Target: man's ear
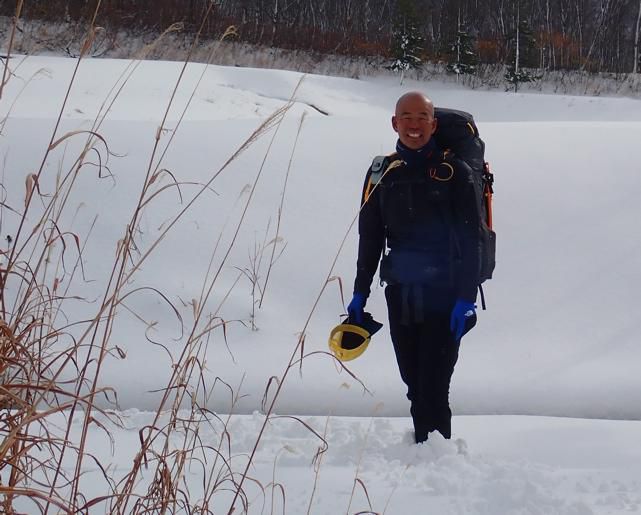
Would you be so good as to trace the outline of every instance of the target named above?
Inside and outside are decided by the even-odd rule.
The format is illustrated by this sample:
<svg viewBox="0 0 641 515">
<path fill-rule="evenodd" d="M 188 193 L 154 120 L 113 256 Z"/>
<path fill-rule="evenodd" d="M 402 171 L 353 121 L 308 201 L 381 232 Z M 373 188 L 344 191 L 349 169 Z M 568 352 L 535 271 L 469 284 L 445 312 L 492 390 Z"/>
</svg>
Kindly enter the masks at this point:
<svg viewBox="0 0 641 515">
<path fill-rule="evenodd" d="M 398 132 L 397 120 L 395 115 L 393 115 L 391 120 L 392 126 L 395 132 Z"/>
<path fill-rule="evenodd" d="M 436 131 L 438 127 L 438 119 L 436 118 L 433 119 L 432 129 L 432 133 L 433 135 Z"/>
</svg>

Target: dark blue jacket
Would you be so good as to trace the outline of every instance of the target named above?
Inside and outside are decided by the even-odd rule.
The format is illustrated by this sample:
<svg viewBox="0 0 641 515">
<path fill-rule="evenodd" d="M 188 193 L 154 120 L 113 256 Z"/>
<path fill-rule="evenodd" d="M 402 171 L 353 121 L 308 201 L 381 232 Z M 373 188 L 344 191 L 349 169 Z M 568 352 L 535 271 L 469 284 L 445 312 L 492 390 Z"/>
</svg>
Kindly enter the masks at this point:
<svg viewBox="0 0 641 515">
<path fill-rule="evenodd" d="M 382 255 L 380 278 L 386 284 L 421 285 L 428 294 L 429 304 L 446 307 L 459 298 L 474 303 L 479 282 L 480 263 L 481 207 L 471 168 L 464 162 L 433 147 L 428 156 L 418 160 L 402 160 L 398 154 L 391 155 L 387 169 L 377 185 L 372 184 L 370 169 L 366 175 L 359 218 L 359 247 L 354 291 L 369 295 L 370 286 Z"/>
</svg>

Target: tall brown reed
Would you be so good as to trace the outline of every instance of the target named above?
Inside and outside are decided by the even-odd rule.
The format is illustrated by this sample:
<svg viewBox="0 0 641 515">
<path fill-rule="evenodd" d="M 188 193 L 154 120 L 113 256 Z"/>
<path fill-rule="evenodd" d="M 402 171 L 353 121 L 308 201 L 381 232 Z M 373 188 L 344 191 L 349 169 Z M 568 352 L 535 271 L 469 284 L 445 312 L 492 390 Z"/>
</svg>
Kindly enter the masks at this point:
<svg viewBox="0 0 641 515">
<path fill-rule="evenodd" d="M 241 229 L 281 123 L 293 104 L 299 84 L 286 104 L 269 116 L 203 184 L 197 184 L 197 190 L 146 248 L 138 240 L 141 213 L 169 187 L 182 192 L 183 184 L 161 166 L 195 93 L 195 88 L 168 140 L 163 140 L 164 128 L 191 57 L 189 52 L 169 99 L 148 160 L 137 201 L 92 315 L 84 319 L 66 319 L 69 301 L 80 300 L 74 293 L 73 282 L 83 280 L 83 261 L 92 230 L 82 236 L 63 226 L 63 215 L 69 208 L 69 199 L 89 154 L 99 155 L 99 168 L 108 175 L 108 159 L 114 155 L 100 128 L 141 60 L 133 61 L 113 85 L 90 129 L 60 135 L 60 124 L 82 62 L 96 35 L 95 19 L 101 5 L 98 0 L 81 54 L 78 58 L 48 144 L 37 172 L 27 175 L 24 207 L 16 211 L 19 220 L 0 272 L 0 426 L 3 438 L 0 448 L 0 488 L 2 511 L 14 514 L 17 500 L 33 504 L 39 512 L 91 513 L 101 509 L 112 514 L 180 512 L 211 513 L 217 501 L 231 491 L 230 514 L 239 502 L 246 512 L 251 504 L 245 486 L 252 483 L 265 496 L 265 487 L 248 473 L 268 421 L 277 417 L 272 411 L 289 371 L 315 352 L 304 354 L 304 328 L 283 374 L 265 388 L 266 416 L 249 456 L 244 457 L 240 472 L 231 450 L 230 414 L 223 418 L 207 409 L 212 397 L 228 390 L 233 413 L 243 384 L 234 389 L 216 377 L 211 386 L 206 378 L 206 362 L 210 343 L 217 332 L 226 340 L 228 324 L 218 313 L 205 311 Z M 125 307 L 129 296 L 141 291 L 158 296 L 175 314 L 177 323 L 184 332 L 182 351 L 168 367 L 168 378 L 149 424 L 139 430 L 140 446 L 130 469 L 121 477 L 112 479 L 105 465 L 86 447 L 91 428 L 101 429 L 109 439 L 109 425 L 122 425 L 122 415 L 99 406 L 96 400 L 101 394 L 117 407 L 117 392 L 109 387 L 99 387 L 103 365 L 112 352 L 123 353 L 111 343 L 118 307 Z M 217 266 L 207 267 L 200 296 L 192 305 L 192 320 L 188 325 L 180 310 L 163 291 L 133 283 L 139 270 L 200 197 L 212 190 L 212 184 L 238 157 L 271 130 L 273 134 L 228 247 L 224 251 Z M 87 139 L 67 172 L 60 172 L 53 192 L 43 191 L 43 175 L 53 152 L 82 137 Z M 104 494 L 90 499 L 84 488 L 83 464 L 90 459 L 97 467 L 105 486 Z M 190 467 L 201 466 L 203 493 L 196 496 L 185 477 Z M 278 240 L 287 182 L 292 161 L 290 156 L 274 240 Z M 261 296 L 262 301 L 276 257 L 274 243 Z M 321 441 L 321 449 L 327 449 L 326 438 L 300 419 L 294 418 Z M 284 503 L 285 487 L 273 481 L 271 493 L 280 492 Z M 214 444 L 203 439 L 205 429 L 219 436 Z M 161 175 L 172 177 L 170 185 L 160 185 Z M 203 19 L 203 26 L 215 4 L 211 3 Z M 292 157 L 302 128 L 302 118 L 292 152 Z M 9 210 L 9 204 L 2 203 L 0 209 Z M 216 54 L 213 47 L 208 64 Z M 165 34 L 179 28 L 172 25 Z M 72 436 L 74 427 L 81 436 Z M 319 294 L 331 280 L 331 274 Z"/>
</svg>

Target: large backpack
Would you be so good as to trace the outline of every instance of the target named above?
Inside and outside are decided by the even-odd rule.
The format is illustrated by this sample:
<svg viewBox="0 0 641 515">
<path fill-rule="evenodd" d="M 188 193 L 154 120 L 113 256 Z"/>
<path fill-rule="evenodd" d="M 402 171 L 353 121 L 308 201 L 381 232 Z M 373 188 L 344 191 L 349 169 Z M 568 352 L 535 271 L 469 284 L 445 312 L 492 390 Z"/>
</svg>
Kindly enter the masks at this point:
<svg viewBox="0 0 641 515">
<path fill-rule="evenodd" d="M 492 277 L 495 266 L 495 257 L 496 237 L 492 224 L 492 200 L 494 179 L 489 166 L 484 157 L 485 145 L 480 136 L 472 115 L 464 111 L 442 108 L 435 108 L 435 116 L 438 121 L 437 129 L 433 137 L 440 148 L 449 151 L 469 165 L 473 172 L 473 177 L 476 183 L 479 196 L 478 200 L 481 206 L 481 237 L 479 290 L 483 309 L 485 309 L 485 300 L 481 284 Z M 393 156 L 378 156 L 373 160 L 370 170 L 370 184 L 375 185 L 385 173 L 393 160 Z"/>
</svg>

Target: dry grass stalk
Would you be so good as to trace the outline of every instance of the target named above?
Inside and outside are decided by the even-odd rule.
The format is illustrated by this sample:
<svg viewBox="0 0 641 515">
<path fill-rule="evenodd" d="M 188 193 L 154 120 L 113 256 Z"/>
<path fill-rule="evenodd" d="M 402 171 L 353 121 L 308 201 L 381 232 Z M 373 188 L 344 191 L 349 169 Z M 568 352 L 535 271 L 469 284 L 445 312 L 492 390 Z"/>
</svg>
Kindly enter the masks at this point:
<svg viewBox="0 0 641 515">
<path fill-rule="evenodd" d="M 265 420 L 242 472 L 236 472 L 236 460 L 231 451 L 230 415 L 224 420 L 206 408 L 218 384 L 227 387 L 232 395 L 232 411 L 240 395 L 217 377 L 209 388 L 206 377 L 207 353 L 213 332 L 220 328 L 226 341 L 227 322 L 214 313 L 208 316 L 205 308 L 238 235 L 282 120 L 292 105 L 300 81 L 289 102 L 266 119 L 192 197 L 164 227 L 156 239 L 144 249 L 136 240 L 141 212 L 163 192 L 174 187 L 180 192 L 181 183 L 160 165 L 195 93 L 195 87 L 168 142 L 161 150 L 161 137 L 189 59 L 184 63 L 163 116 L 148 163 L 139 198 L 117 252 L 104 293 L 92 318 L 59 323 L 65 316 L 65 303 L 76 298 L 72 294 L 71 283 L 83 273 L 83 255 L 88 239 L 61 227 L 61 220 L 77 178 L 90 153 L 98 156 L 98 168 L 108 173 L 107 160 L 112 153 L 100 132 L 103 121 L 141 61 L 130 64 L 113 86 L 89 130 L 61 135 L 57 132 L 82 60 L 89 50 L 98 28 L 94 24 L 100 1 L 66 92 L 65 98 L 39 169 L 27 179 L 25 204 L 13 244 L 6 254 L 6 267 L 0 269 L 0 305 L 2 316 L 0 327 L 0 403 L 7 408 L 0 415 L 4 439 L 0 447 L 0 470 L 4 482 L 0 488 L 3 510 L 11 514 L 16 498 L 28 496 L 41 512 L 83 513 L 103 506 L 110 514 L 189 511 L 210 513 L 218 494 L 233 491 L 230 514 L 238 502 L 246 512 L 250 503 L 244 484 L 253 483 L 265 497 L 265 486 L 247 474 L 268 420 L 275 418 L 273 408 L 289 370 L 314 353 L 303 353 L 304 330 L 267 406 Z M 104 467 L 86 448 L 89 429 L 93 426 L 103 429 L 109 438 L 107 422 L 117 426 L 123 423 L 115 413 L 96 407 L 97 395 L 106 395 L 115 405 L 117 398 L 113 390 L 98 387 L 102 365 L 111 352 L 123 352 L 109 347 L 118 306 L 127 308 L 127 297 L 144 290 L 160 297 L 175 312 L 178 325 L 184 328 L 185 322 L 167 296 L 154 288 L 128 287 L 138 270 L 197 200 L 212 189 L 213 182 L 242 153 L 271 129 L 275 129 L 231 242 L 217 267 L 209 266 L 199 300 L 193 302 L 193 321 L 185 333 L 185 346 L 175 361 L 152 421 L 140 434 L 140 449 L 130 470 L 121 478 L 113 482 Z M 54 192 L 41 191 L 42 173 L 52 151 L 78 137 L 87 137 L 83 148 L 66 175 L 60 172 Z M 97 464 L 108 491 L 102 496 L 86 500 L 82 489 L 83 464 L 89 458 Z M 296 143 L 291 154 L 278 214 L 279 218 L 267 275 L 261 294 L 262 300 L 275 259 L 274 248 L 279 235 L 285 192 Z M 204 491 L 199 499 L 190 491 L 186 476 L 189 467 L 202 467 Z M 321 441 L 321 455 L 327 448 L 326 439 L 302 420 L 295 418 Z M 143 495 L 139 489 L 143 467 L 152 474 Z M 277 490 L 285 501 L 284 487 L 274 481 L 272 485 L 272 512 Z M 215 445 L 203 439 L 204 427 L 218 435 Z M 159 185 L 161 173 L 173 178 L 172 185 Z M 35 213 L 36 199 L 41 209 L 30 226 L 28 214 Z M 75 422 L 81 436 L 77 441 L 70 435 Z M 302 129 L 302 117 L 295 140 Z"/>
<path fill-rule="evenodd" d="M 361 384 L 365 391 L 367 391 L 364 384 L 341 362 L 328 352 L 320 351 L 311 352 L 306 354 L 304 348 L 306 331 L 309 324 L 319 302 L 328 284 L 335 279 L 333 272 L 339 257 L 344 247 L 350 232 L 358 217 L 358 212 L 352 220 L 346 231 L 336 252 L 325 280 L 317 296 L 300 333 L 297 343 L 294 348 L 289 360 L 280 376 L 269 382 L 266 389 L 267 391 L 273 380 L 276 384 L 276 389 L 266 410 L 266 414 L 265 419 L 260 429 L 249 457 L 248 463 L 240 479 L 237 493 L 232 500 L 228 511 L 228 515 L 232 515 L 235 510 L 235 504 L 238 498 L 238 492 L 242 490 L 243 483 L 245 479 L 263 436 L 268 422 L 273 415 L 274 408 L 287 377 L 292 369 L 298 364 L 302 374 L 302 363 L 309 357 L 316 354 L 330 356 L 337 364 L 341 370 L 345 370 L 350 376 Z"/>
<path fill-rule="evenodd" d="M 199 336 L 203 334 L 198 328 L 204 313 L 205 302 L 212 290 L 218 276 L 231 251 L 231 245 L 225 254 L 219 267 L 211 280 L 206 280 L 209 285 L 207 292 L 198 307 L 191 331 L 187 337 L 187 343 L 177 360 L 160 402 L 152 425 L 155 426 L 161 414 L 169 407 L 172 419 L 177 417 L 179 407 L 191 396 L 188 387 L 194 375 L 202 377 L 203 371 L 201 361 L 193 358 L 204 353 L 206 349 L 206 343 Z M 208 190 L 213 182 L 229 164 L 268 130 L 274 126 L 278 127 L 292 103 L 288 103 L 269 117 L 238 149 L 186 205 L 165 227 L 158 238 L 133 266 L 130 274 L 134 272 L 201 194 Z M 131 495 L 139 474 L 142 461 L 151 448 L 154 439 L 149 434 L 142 442 L 141 449 L 130 472 L 123 481 L 118 500 L 111 510 L 121 513 L 127 512 L 127 500 Z M 160 491 L 156 490 L 149 492 L 144 501 L 139 501 L 135 507 L 134 514 L 147 508 L 141 505 Z M 164 447 L 163 454 L 169 452 L 169 440 L 168 435 L 164 435 Z M 206 334 L 210 334 L 212 327 L 208 322 Z M 242 217 L 236 230 L 236 235 L 244 219 Z M 168 406 L 172 394 L 173 402 Z M 155 475 L 160 478 L 158 469 Z M 232 476 L 229 480 L 235 484 Z M 223 321 L 219 325 L 224 326 Z M 177 470 L 183 470 L 180 466 Z M 127 275 L 126 280 L 131 276 Z"/>
<path fill-rule="evenodd" d="M 0 101 L 2 98 L 3 90 L 9 79 L 9 63 L 15 39 L 15 34 L 17 29 L 18 21 L 21 15 L 24 0 L 17 0 L 15 14 L 14 16 L 9 39 L 7 46 L 7 50 L 3 70 L 2 80 L 0 82 Z"/>
<path fill-rule="evenodd" d="M 369 494 L 365 485 L 359 476 L 362 461 L 366 451 L 367 441 L 372 429 L 373 419 L 370 420 L 363 444 L 362 448 L 360 450 L 359 458 L 357 464 L 355 475 L 347 509 L 346 513 L 349 514 L 355 493 L 357 485 L 359 485 L 363 491 L 366 497 L 370 511 L 359 513 L 371 513 L 372 508 L 371 501 L 369 497 Z M 375 411 L 378 411 L 382 405 L 380 404 L 376 407 Z"/>
<path fill-rule="evenodd" d="M 81 344 L 93 329 L 91 348 L 95 347 L 96 331 L 102 322 L 105 326 L 98 363 L 104 359 L 113 312 L 107 308 L 116 305 L 117 294 L 106 298 L 94 319 L 89 321 L 89 327 L 81 337 L 66 353 L 56 355 L 48 362 L 48 344 L 57 342 L 64 333 L 46 324 L 56 319 L 51 313 L 59 313 L 63 299 L 54 296 L 59 284 L 58 276 L 53 279 L 53 289 L 45 286 L 47 279 L 47 263 L 51 261 L 52 249 L 57 241 L 62 241 L 63 251 L 59 258 L 64 263 L 65 234 L 58 230 L 55 220 L 62 212 L 75 178 L 94 139 L 102 139 L 96 131 L 89 131 L 91 138 L 70 174 L 58 183 L 58 187 L 41 218 L 19 247 L 19 242 L 31 204 L 36 195 L 43 197 L 39 187 L 39 179 L 50 151 L 75 134 L 68 134 L 56 140 L 57 129 L 78 69 L 78 61 L 60 114 L 38 173 L 28 176 L 26 200 L 17 234 L 8 256 L 7 267 L 0 270 L 2 313 L 2 401 L 22 409 L 16 414 L 11 412 L 5 419 L 5 436 L 0 452 L 4 466 L 10 468 L 9 487 L 5 488 L 4 509 L 10 513 L 14 497 L 24 493 L 16 484 L 34 471 L 28 469 L 37 461 L 29 458 L 31 425 L 63 410 L 71 408 L 66 437 L 61 441 L 44 430 L 45 434 L 39 443 L 50 443 L 52 448 L 51 459 L 39 466 L 54 473 L 48 480 L 50 495 L 40 494 L 47 503 L 41 508 L 46 512 L 52 504 L 64 510 L 78 509 L 80 468 L 85 451 L 85 436 L 89 425 L 98 423 L 92 414 L 95 395 L 105 390 L 96 388 L 97 369 L 92 383 L 86 379 L 91 352 L 85 354 L 84 364 L 76 359 Z M 76 405 L 85 406 L 85 417 L 80 447 L 71 446 L 67 437 Z M 70 361 L 74 362 L 79 373 L 76 392 L 59 389 L 56 385 L 60 373 Z M 66 478 L 60 465 L 66 450 L 76 451 L 76 471 L 72 478 Z M 63 502 L 54 496 L 58 478 L 64 478 L 64 484 L 71 484 L 71 505 Z M 34 243 L 27 259 L 21 260 L 31 242 L 39 241 L 34 235 L 48 231 L 44 248 L 38 253 L 38 247 Z M 13 277 L 17 278 L 18 286 L 11 296 L 16 304 L 12 308 L 7 305 L 9 289 L 7 283 Z M 22 346 L 13 335 L 21 324 L 21 320 L 30 320 L 20 334 L 20 339 L 27 341 L 31 347 Z M 56 408 L 42 413 L 36 413 L 37 407 L 48 403 L 51 398 Z M 76 263 L 82 263 L 78 236 L 71 234 L 79 253 Z M 84 54 L 96 31 L 90 28 Z M 79 389 L 89 386 L 89 395 L 78 396 Z M 17 460 L 26 458 L 32 465 L 20 466 Z M 72 400 L 61 404 L 56 399 L 62 395 Z M 12 321 L 12 328 L 4 320 L 9 313 Z M 46 228 L 48 219 L 52 221 L 54 231 Z M 37 349 L 34 357 L 33 348 Z"/>
<path fill-rule="evenodd" d="M 284 204 L 286 190 L 294 155 L 302 128 L 303 123 L 306 115 L 306 110 L 301 116 L 300 121 L 292 148 L 285 177 L 280 203 L 278 210 L 276 232 L 269 262 L 264 283 L 262 288 L 259 305 L 259 309 L 262 305 L 273 265 L 275 261 L 276 242 L 278 242 L 280 238 L 280 228 Z"/>
</svg>

